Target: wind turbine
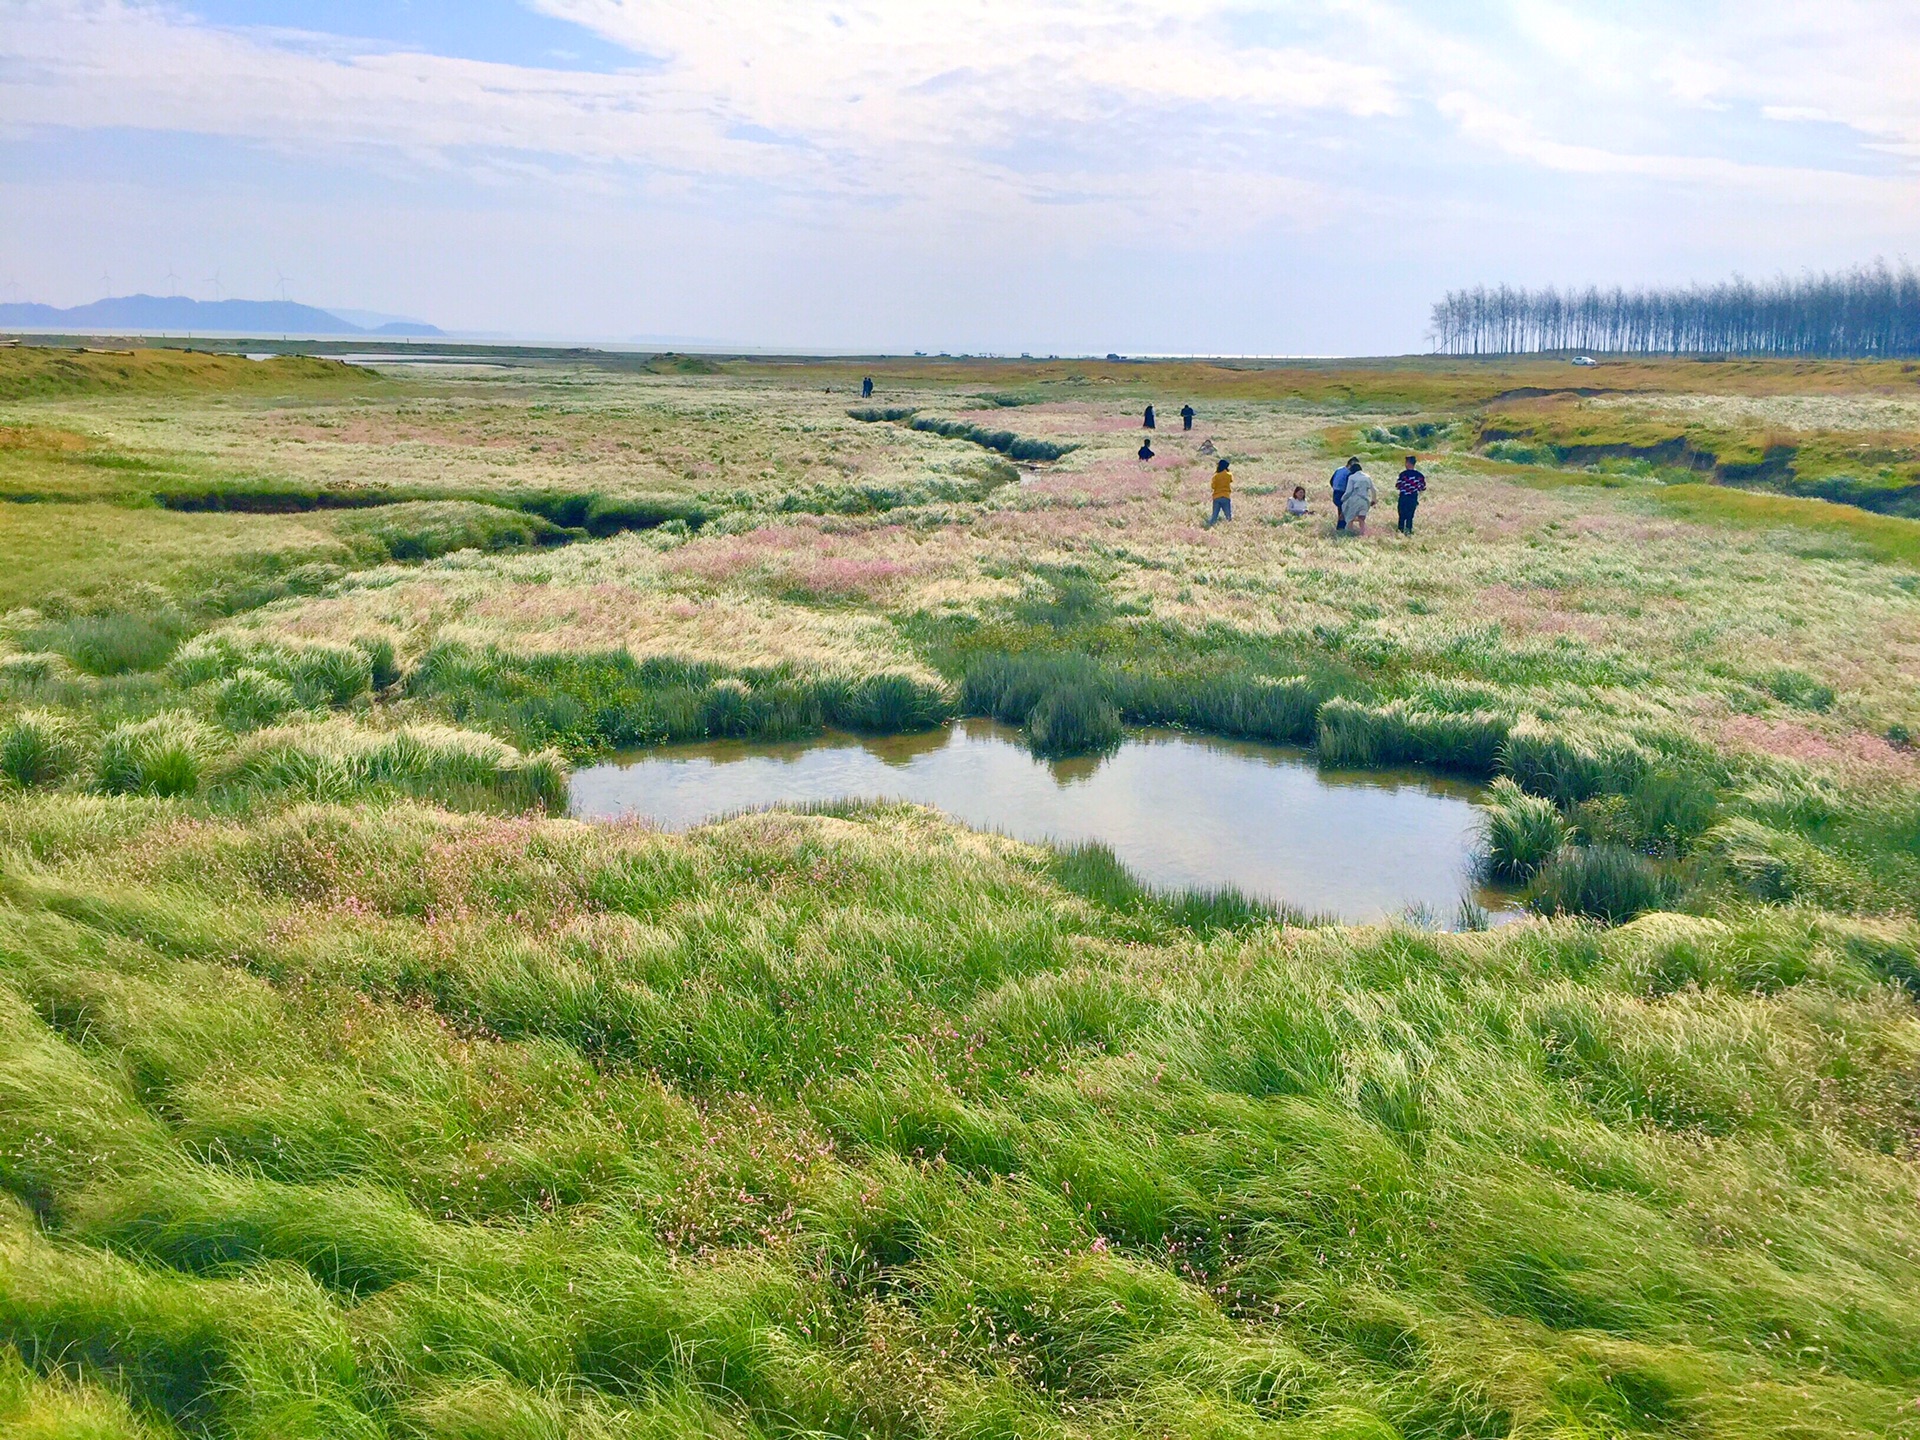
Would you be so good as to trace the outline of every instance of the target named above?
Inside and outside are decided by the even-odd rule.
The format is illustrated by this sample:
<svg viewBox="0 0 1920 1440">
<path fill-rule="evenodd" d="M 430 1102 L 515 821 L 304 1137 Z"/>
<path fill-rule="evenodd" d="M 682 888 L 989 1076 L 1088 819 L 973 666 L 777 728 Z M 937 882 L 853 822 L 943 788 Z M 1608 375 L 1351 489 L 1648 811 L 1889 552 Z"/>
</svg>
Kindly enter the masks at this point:
<svg viewBox="0 0 1920 1440">
<path fill-rule="evenodd" d="M 221 298 L 220 272 L 216 266 L 211 277 L 205 277 L 204 283 L 211 284 L 214 289 L 216 301 Z"/>
<path fill-rule="evenodd" d="M 178 294 L 178 284 L 180 279 L 170 263 L 166 275 L 167 294 L 171 297 Z"/>
<path fill-rule="evenodd" d="M 112 284 L 110 274 L 103 271 L 101 278 L 103 288 L 102 293 L 103 298 L 112 298 Z"/>
<path fill-rule="evenodd" d="M 281 300 L 286 303 L 289 299 L 287 287 L 292 277 L 287 277 L 276 269 L 276 273 Z"/>
</svg>

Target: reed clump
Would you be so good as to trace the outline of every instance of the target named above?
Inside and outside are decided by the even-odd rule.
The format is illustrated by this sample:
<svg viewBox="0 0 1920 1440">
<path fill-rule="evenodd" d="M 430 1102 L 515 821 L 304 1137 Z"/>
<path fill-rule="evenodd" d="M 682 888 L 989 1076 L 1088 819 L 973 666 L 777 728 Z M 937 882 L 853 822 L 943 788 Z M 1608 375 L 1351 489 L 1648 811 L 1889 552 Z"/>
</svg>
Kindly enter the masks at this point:
<svg viewBox="0 0 1920 1440">
<path fill-rule="evenodd" d="M 1527 903 L 1542 914 L 1583 916 L 1617 925 L 1665 905 L 1672 899 L 1672 886 L 1645 857 L 1617 844 L 1566 847 L 1536 875 L 1526 894 Z"/>
<path fill-rule="evenodd" d="M 1567 820 L 1550 800 L 1525 793 L 1511 777 L 1501 776 L 1494 781 L 1482 806 L 1482 826 L 1490 873 L 1501 879 L 1519 881 L 1529 880 L 1555 857 L 1567 838 Z"/>
</svg>

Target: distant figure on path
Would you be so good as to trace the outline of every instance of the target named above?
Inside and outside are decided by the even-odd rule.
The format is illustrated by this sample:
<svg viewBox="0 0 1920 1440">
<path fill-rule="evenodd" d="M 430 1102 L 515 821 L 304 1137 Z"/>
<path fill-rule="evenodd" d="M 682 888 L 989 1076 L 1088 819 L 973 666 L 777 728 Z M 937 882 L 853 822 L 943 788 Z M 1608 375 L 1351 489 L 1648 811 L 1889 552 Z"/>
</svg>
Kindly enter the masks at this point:
<svg viewBox="0 0 1920 1440">
<path fill-rule="evenodd" d="M 871 398 L 874 387 L 874 383 L 871 376 L 863 377 L 861 392 L 863 398 Z"/>
<path fill-rule="evenodd" d="M 1144 440 L 1137 453 L 1141 461 L 1149 461 L 1154 458 L 1154 452 L 1151 447 L 1150 440 Z"/>
<path fill-rule="evenodd" d="M 1183 430 L 1190 431 L 1196 414 L 1191 404 L 1185 404 L 1179 412 L 1183 422 Z"/>
<path fill-rule="evenodd" d="M 1405 457 L 1405 468 L 1398 476 L 1395 483 L 1398 505 L 1398 532 L 1412 535 L 1415 514 L 1421 495 L 1426 489 L 1426 477 L 1416 467 L 1417 456 L 1410 454 Z"/>
<path fill-rule="evenodd" d="M 1212 480 L 1212 508 L 1207 524 L 1208 528 L 1221 519 L 1232 520 L 1231 493 L 1233 479 L 1228 459 L 1222 458 L 1218 461 Z"/>
<path fill-rule="evenodd" d="M 1356 460 L 1348 474 L 1341 507 L 1345 527 L 1354 535 L 1364 537 L 1366 533 L 1366 519 L 1375 495 L 1373 482 Z"/>
<path fill-rule="evenodd" d="M 1330 486 L 1336 514 L 1336 530 L 1346 529 L 1346 518 L 1343 506 L 1343 502 L 1348 479 L 1352 471 L 1359 468 L 1359 461 L 1351 456 L 1344 465 L 1335 470 L 1330 480 Z"/>
<path fill-rule="evenodd" d="M 1151 430 L 1156 429 L 1156 421 L 1154 408 L 1152 404 L 1148 404 L 1145 409 L 1143 421 L 1143 428 Z"/>
<path fill-rule="evenodd" d="M 1308 513 L 1308 505 L 1306 488 L 1302 485 L 1296 485 L 1286 505 L 1287 514 L 1291 517 L 1302 517 Z"/>
</svg>

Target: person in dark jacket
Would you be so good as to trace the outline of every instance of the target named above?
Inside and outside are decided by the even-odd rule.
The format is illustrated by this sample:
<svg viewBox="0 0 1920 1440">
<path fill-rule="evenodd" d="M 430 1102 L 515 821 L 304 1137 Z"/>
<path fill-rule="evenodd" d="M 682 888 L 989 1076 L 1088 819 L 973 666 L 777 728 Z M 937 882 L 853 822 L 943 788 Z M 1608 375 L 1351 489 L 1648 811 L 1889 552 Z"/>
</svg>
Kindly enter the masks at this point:
<svg viewBox="0 0 1920 1440">
<path fill-rule="evenodd" d="M 1412 535 L 1414 517 L 1421 495 L 1427 487 L 1426 477 L 1416 467 L 1416 456 L 1410 454 L 1405 457 L 1405 467 L 1396 479 L 1395 485 L 1398 505 L 1398 532 Z"/>
<path fill-rule="evenodd" d="M 1153 404 L 1148 404 L 1145 409 L 1143 420 L 1143 428 L 1151 430 L 1156 429 L 1156 419 Z"/>
<path fill-rule="evenodd" d="M 1183 430 L 1191 431 L 1196 412 L 1190 404 L 1185 404 L 1179 413 L 1183 422 Z"/>
<path fill-rule="evenodd" d="M 1155 453 L 1152 449 L 1150 440 L 1144 440 L 1137 453 L 1139 459 L 1144 462 L 1153 459 Z"/>
<path fill-rule="evenodd" d="M 874 383 L 871 376 L 863 377 L 861 393 L 863 398 L 871 398 L 873 393 Z"/>
</svg>

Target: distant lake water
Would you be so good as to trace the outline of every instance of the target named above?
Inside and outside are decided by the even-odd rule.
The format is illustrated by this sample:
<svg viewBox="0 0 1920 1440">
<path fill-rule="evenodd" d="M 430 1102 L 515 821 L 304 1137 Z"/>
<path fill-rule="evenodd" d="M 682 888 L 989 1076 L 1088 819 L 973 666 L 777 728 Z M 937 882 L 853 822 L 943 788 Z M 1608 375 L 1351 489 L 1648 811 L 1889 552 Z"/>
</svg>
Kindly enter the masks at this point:
<svg viewBox="0 0 1920 1440">
<path fill-rule="evenodd" d="M 642 818 L 667 830 L 683 830 L 729 814 L 786 803 L 862 798 L 898 799 L 929 805 L 972 827 L 1035 842 L 1103 842 L 1140 880 L 1157 889 L 1233 885 L 1251 895 L 1361 923 L 1419 910 L 1451 925 L 1465 895 L 1501 919 L 1515 913 L 1513 896 L 1476 884 L 1477 787 L 1417 771 L 1333 771 L 1316 766 L 1309 752 L 1167 731 L 1136 732 L 1111 756 L 1050 762 L 1033 758 L 1017 730 L 984 721 L 966 721 L 926 734 L 875 738 L 832 735 L 791 743 L 719 742 L 656 748 L 578 770 L 571 779 L 571 812 L 587 819 Z"/>
</svg>

